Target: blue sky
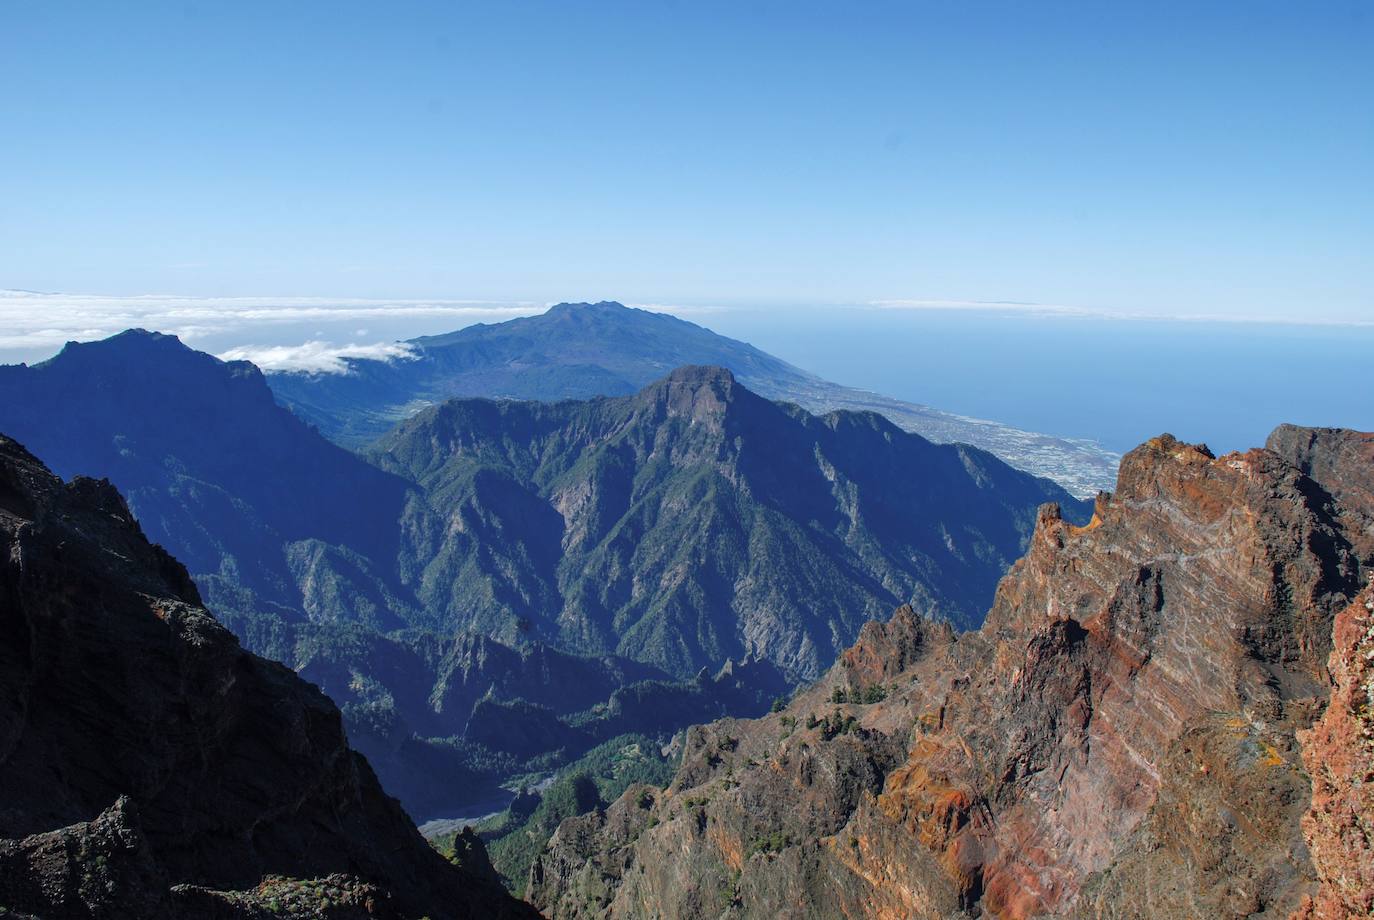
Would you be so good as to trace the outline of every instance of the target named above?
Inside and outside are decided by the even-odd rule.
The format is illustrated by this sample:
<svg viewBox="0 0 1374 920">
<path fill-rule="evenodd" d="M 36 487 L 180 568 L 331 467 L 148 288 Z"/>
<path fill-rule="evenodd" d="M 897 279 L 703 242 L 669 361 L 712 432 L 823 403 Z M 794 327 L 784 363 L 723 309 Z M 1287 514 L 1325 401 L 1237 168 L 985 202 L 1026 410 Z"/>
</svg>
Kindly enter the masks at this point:
<svg viewBox="0 0 1374 920">
<path fill-rule="evenodd" d="M 111 294 L 479 299 L 506 303 L 608 298 L 641 303 L 768 306 L 883 301 L 1023 301 L 1110 312 L 1374 320 L 1374 53 L 1374 5 L 1365 2 L 1099 3 L 131 3 L 5 0 L 0 18 L 0 288 Z"/>
</svg>

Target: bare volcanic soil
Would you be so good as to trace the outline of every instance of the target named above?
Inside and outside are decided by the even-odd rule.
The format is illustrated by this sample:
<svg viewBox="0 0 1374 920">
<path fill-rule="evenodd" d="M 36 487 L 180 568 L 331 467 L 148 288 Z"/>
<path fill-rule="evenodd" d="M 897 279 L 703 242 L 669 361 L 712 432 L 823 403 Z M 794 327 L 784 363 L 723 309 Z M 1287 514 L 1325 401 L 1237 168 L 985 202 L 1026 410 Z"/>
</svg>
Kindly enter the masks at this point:
<svg viewBox="0 0 1374 920">
<path fill-rule="evenodd" d="M 1002 582 L 983 628 L 960 636 L 903 608 L 887 624 L 871 623 L 822 680 L 764 719 L 719 722 L 691 731 L 681 769 L 667 788 L 633 787 L 606 811 L 566 820 L 530 871 L 529 896 L 549 917 L 1208 917 L 1367 916 L 1374 897 L 1368 784 L 1374 775 L 1369 594 L 1352 606 L 1372 565 L 1374 458 L 1369 434 L 1285 427 L 1264 448 L 1222 457 L 1162 435 L 1124 457 L 1115 494 L 1100 495 L 1091 522 L 1079 528 L 1043 507 L 1029 550 Z"/>
<path fill-rule="evenodd" d="M 465 868 L 448 863 L 428 846 L 395 800 L 385 795 L 365 760 L 347 747 L 337 709 L 321 692 L 284 667 L 249 654 L 206 612 L 185 569 L 159 547 L 148 543 L 118 492 L 107 482 L 79 478 L 65 484 L 14 441 L 0 436 L 0 734 L 0 910 L 49 918 L 298 917 L 520 917 L 534 914 L 501 891 L 481 853 Z"/>
</svg>

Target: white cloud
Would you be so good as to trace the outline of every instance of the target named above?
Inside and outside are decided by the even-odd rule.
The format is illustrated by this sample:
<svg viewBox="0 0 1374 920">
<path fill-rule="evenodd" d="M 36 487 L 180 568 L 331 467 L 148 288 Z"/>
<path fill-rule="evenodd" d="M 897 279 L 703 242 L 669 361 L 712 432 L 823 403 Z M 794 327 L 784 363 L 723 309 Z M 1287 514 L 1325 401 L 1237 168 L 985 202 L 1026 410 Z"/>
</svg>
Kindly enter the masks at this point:
<svg viewBox="0 0 1374 920">
<path fill-rule="evenodd" d="M 500 320 L 542 312 L 542 305 L 527 302 L 505 303 L 470 300 L 379 300 L 311 298 L 211 298 L 162 295 L 114 296 L 47 293 L 0 290 L 0 349 L 32 349 L 59 346 L 70 340 L 85 341 L 107 337 L 128 328 L 141 327 L 175 335 L 187 341 L 264 325 L 322 321 L 395 320 L 405 318 L 452 319 L 455 327 L 483 320 Z"/>
<path fill-rule="evenodd" d="M 347 373 L 349 369 L 344 358 L 359 358 L 381 360 L 407 360 L 415 357 L 413 349 L 405 343 L 352 344 L 336 346 L 324 341 L 313 340 L 299 345 L 246 345 L 232 348 L 217 355 L 223 361 L 246 360 L 252 362 L 265 372 L 303 371 L 313 373 Z"/>
</svg>

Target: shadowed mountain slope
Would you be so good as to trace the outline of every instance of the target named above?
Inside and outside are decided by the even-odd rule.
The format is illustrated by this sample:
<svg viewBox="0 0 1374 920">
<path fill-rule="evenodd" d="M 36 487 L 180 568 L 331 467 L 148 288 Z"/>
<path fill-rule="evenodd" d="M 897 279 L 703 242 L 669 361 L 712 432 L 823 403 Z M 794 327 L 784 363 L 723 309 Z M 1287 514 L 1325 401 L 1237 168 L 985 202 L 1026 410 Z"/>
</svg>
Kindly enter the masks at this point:
<svg viewBox="0 0 1374 920">
<path fill-rule="evenodd" d="M 551 401 L 631 394 L 683 364 L 728 367 L 745 386 L 766 398 L 792 402 L 819 414 L 838 409 L 880 412 L 900 427 L 941 443 L 969 443 L 993 453 L 1014 466 L 1057 480 L 1081 498 L 1111 485 L 1116 456 L 1088 442 L 1027 432 L 984 420 L 973 419 L 831 383 L 746 344 L 669 315 L 604 302 L 555 305 L 542 315 L 493 324 L 479 324 L 448 334 L 410 340 L 411 358 L 403 360 L 346 359 L 347 374 L 277 373 L 268 380 L 280 400 L 339 443 L 360 448 L 424 406 L 460 396 Z"/>
<path fill-rule="evenodd" d="M 67 345 L 58 356 L 36 365 L 0 366 L 0 428 L 31 448 L 61 476 L 92 475 L 108 478 L 122 491 L 151 540 L 168 547 L 190 570 L 215 607 L 277 611 L 288 619 L 348 619 L 387 629 L 404 625 L 405 591 L 390 576 L 397 545 L 394 522 L 400 517 L 406 484 L 325 440 L 275 403 L 258 368 L 246 362 L 227 363 L 188 348 L 174 337 L 132 329 L 104 341 Z"/>
<path fill-rule="evenodd" d="M 532 914 L 497 888 L 480 858 L 466 871 L 443 860 L 425 843 L 396 801 L 384 795 L 366 761 L 349 749 L 334 705 L 290 670 L 250 654 L 204 609 L 186 570 L 159 547 L 148 543 L 117 491 L 107 482 L 79 478 L 65 484 L 14 441 L 0 436 L 0 639 L 0 907 L 50 918 L 260 916 L 276 893 L 288 901 L 287 916 L 309 916 L 333 903 L 331 916 L 524 917 Z M 300 888 L 312 894 L 308 910 L 288 909 Z"/>
<path fill-rule="evenodd" d="M 363 627 L 329 623 L 273 624 L 270 638 L 254 634 L 262 620 L 240 619 L 238 623 L 270 657 L 284 662 L 327 693 L 341 708 L 351 743 L 368 758 L 390 794 L 397 795 L 417 822 L 494 812 L 511 799 L 510 778 L 560 770 L 594 746 L 620 734 L 641 733 L 666 740 L 685 726 L 726 716 L 761 714 L 791 686 L 773 665 L 758 661 L 729 663 L 717 672 L 679 680 L 656 668 L 614 656 L 576 656 L 533 641 L 512 647 L 473 633 L 442 635 L 414 629 L 387 635 Z"/>
</svg>

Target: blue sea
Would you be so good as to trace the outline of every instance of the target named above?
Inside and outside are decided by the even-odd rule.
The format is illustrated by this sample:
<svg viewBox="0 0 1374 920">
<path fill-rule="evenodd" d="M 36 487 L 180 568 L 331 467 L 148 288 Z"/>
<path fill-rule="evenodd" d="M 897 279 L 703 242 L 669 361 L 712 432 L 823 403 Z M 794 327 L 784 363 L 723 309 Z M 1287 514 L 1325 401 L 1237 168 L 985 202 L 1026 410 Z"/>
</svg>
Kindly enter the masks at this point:
<svg viewBox="0 0 1374 920">
<path fill-rule="evenodd" d="M 843 308 L 760 311 L 734 310 L 693 318 L 721 333 L 742 339 L 828 379 L 958 413 L 991 419 L 1035 431 L 1095 439 L 1111 450 L 1124 451 L 1161 432 L 1208 445 L 1218 453 L 1260 445 L 1279 422 L 1374 430 L 1374 326 L 1151 320 L 989 311 Z"/>
</svg>

